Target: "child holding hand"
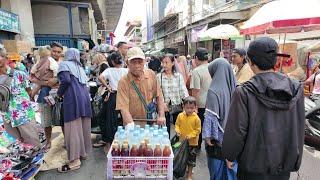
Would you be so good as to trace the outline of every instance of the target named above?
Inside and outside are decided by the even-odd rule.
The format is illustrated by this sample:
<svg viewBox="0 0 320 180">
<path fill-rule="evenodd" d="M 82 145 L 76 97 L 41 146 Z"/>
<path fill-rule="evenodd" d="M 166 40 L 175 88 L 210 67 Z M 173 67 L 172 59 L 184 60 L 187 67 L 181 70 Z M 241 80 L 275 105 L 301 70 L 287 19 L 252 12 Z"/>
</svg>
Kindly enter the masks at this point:
<svg viewBox="0 0 320 180">
<path fill-rule="evenodd" d="M 188 169 L 188 180 L 192 180 L 192 170 L 196 165 L 196 152 L 198 144 L 199 135 L 201 131 L 201 121 L 196 112 L 197 109 L 196 100 L 194 97 L 189 96 L 189 97 L 184 98 L 183 103 L 183 109 L 184 111 L 179 114 L 176 121 L 175 128 L 176 132 L 179 137 L 180 141 L 188 138 L 189 146 Z"/>
</svg>

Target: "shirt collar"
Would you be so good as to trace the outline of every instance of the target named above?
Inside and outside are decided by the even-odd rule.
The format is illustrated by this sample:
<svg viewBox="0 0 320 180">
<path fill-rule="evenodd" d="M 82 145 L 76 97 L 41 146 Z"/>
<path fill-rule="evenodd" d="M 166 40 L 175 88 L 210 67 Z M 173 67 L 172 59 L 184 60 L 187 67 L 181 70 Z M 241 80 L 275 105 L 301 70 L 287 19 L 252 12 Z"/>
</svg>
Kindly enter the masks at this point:
<svg viewBox="0 0 320 180">
<path fill-rule="evenodd" d="M 145 70 L 143 70 L 143 74 L 141 78 L 142 79 L 149 79 L 150 77 L 150 73 L 149 73 Z M 132 75 L 130 71 L 129 70 L 128 76 L 130 81 L 135 80 L 139 80 L 137 78 Z"/>
<path fill-rule="evenodd" d="M 194 111 L 190 116 L 194 116 L 197 115 Z M 184 110 L 183 113 L 185 116 L 188 116 Z"/>
<path fill-rule="evenodd" d="M 180 76 L 179 75 L 179 73 L 175 72 L 174 72 L 173 76 L 176 77 Z M 161 73 L 163 74 L 163 78 L 169 79 L 169 78 L 165 73 Z"/>
</svg>

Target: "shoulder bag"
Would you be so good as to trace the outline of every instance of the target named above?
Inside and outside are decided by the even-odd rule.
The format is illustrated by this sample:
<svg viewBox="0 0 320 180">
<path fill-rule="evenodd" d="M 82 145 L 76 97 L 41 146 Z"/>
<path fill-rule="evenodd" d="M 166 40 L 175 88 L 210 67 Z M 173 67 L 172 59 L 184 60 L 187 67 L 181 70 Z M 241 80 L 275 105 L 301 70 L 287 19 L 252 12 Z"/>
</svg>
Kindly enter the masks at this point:
<svg viewBox="0 0 320 180">
<path fill-rule="evenodd" d="M 133 80 L 132 79 L 131 84 L 136 92 L 140 100 L 144 107 L 147 114 L 146 117 L 147 120 L 155 120 L 157 117 L 157 107 L 156 103 L 152 102 L 148 104 L 147 103 L 141 92 Z"/>
</svg>

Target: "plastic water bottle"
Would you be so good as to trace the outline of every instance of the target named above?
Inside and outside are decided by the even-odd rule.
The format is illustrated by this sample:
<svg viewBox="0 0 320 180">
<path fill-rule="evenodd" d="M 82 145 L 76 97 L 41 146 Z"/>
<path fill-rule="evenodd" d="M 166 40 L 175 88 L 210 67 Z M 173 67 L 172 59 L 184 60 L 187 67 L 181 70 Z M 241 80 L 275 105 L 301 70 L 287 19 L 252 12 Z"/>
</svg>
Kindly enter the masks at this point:
<svg viewBox="0 0 320 180">
<path fill-rule="evenodd" d="M 154 149 L 155 149 L 157 143 L 158 145 L 159 141 L 158 134 L 154 134 L 153 137 L 151 144 L 153 150 Z"/>
<path fill-rule="evenodd" d="M 169 136 L 168 132 L 166 131 L 163 132 L 163 137 L 166 139 L 170 139 Z"/>
<path fill-rule="evenodd" d="M 140 142 L 146 138 L 150 139 L 149 133 L 150 135 L 150 130 L 148 129 L 144 129 L 144 134 L 143 138 Z"/>
<path fill-rule="evenodd" d="M 128 139 L 129 145 L 132 145 L 133 140 L 134 136 L 133 138 L 135 131 L 134 129 L 130 129 L 128 132 Z"/>
<path fill-rule="evenodd" d="M 155 130 L 159 129 L 159 125 L 154 125 L 154 127 L 153 125 L 154 129 L 157 129 Z"/>
<path fill-rule="evenodd" d="M 167 126 L 163 126 L 162 129 L 164 132 L 167 132 L 168 128 Z"/>
<path fill-rule="evenodd" d="M 145 126 L 145 129 L 149 129 L 150 127 L 149 123 L 148 125 L 147 123 Z"/>
<path fill-rule="evenodd" d="M 128 130 L 126 135 L 128 140 L 130 141 L 132 138 L 133 134 L 135 130 L 133 129 L 129 129 L 131 130 Z"/>
<path fill-rule="evenodd" d="M 140 129 L 140 125 L 135 125 L 135 130 L 136 130 Z"/>
<path fill-rule="evenodd" d="M 163 139 L 164 139 L 162 134 L 160 134 L 158 135 L 158 139 L 156 143 L 156 144 L 160 144 L 160 145 L 162 149 L 163 144 L 162 143 Z"/>
<path fill-rule="evenodd" d="M 139 142 L 139 131 L 135 130 L 137 131 L 134 131 L 131 141 L 128 142 L 132 145 L 133 144 L 138 144 Z"/>
<path fill-rule="evenodd" d="M 139 138 L 138 142 L 140 142 L 144 139 L 145 135 L 145 129 L 141 128 L 140 127 Z"/>
<path fill-rule="evenodd" d="M 126 138 L 125 139 L 125 134 L 124 133 L 120 133 L 118 140 L 120 146 L 122 146 L 122 145 Z"/>
<path fill-rule="evenodd" d="M 121 135 L 125 136 L 125 130 L 123 129 L 121 129 L 119 133 L 119 137 Z"/>
<path fill-rule="evenodd" d="M 117 140 L 119 139 L 119 134 L 120 136 L 121 130 L 124 128 L 122 126 L 118 126 L 117 131 L 115 134 L 115 135 L 114 139 Z"/>
<path fill-rule="evenodd" d="M 149 136 L 151 139 L 152 134 L 153 136 L 154 131 L 154 127 L 150 127 L 149 132 Z"/>
<path fill-rule="evenodd" d="M 159 132 L 156 128 L 153 132 L 154 135 L 158 135 L 159 133 Z"/>
</svg>

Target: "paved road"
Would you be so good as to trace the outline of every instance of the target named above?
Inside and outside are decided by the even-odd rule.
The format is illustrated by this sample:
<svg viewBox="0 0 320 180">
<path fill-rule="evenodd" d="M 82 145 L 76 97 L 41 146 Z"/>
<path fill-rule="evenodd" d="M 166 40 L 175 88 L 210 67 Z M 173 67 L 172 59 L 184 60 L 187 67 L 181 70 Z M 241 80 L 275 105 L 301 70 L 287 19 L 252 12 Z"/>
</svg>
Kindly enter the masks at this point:
<svg viewBox="0 0 320 180">
<path fill-rule="evenodd" d="M 45 172 L 41 172 L 36 176 L 36 180 L 86 180 L 90 179 L 95 180 L 105 180 L 106 166 L 106 156 L 102 149 L 93 149 L 92 153 L 87 160 L 82 163 L 81 169 L 76 171 L 65 174 L 58 173 L 56 170 L 47 171 Z M 320 152 L 308 147 L 305 147 L 302 164 L 300 171 L 299 170 L 300 177 L 298 177 L 298 173 L 292 173 L 290 180 L 320 180 Z M 203 149 L 198 157 L 197 162 L 197 166 L 194 170 L 194 180 L 207 180 L 209 176 L 208 173 L 205 153 Z"/>
</svg>

